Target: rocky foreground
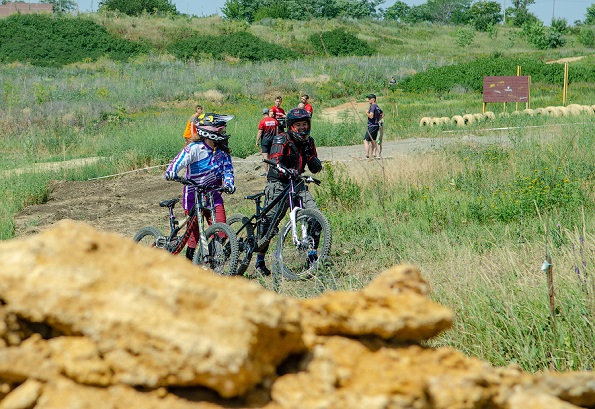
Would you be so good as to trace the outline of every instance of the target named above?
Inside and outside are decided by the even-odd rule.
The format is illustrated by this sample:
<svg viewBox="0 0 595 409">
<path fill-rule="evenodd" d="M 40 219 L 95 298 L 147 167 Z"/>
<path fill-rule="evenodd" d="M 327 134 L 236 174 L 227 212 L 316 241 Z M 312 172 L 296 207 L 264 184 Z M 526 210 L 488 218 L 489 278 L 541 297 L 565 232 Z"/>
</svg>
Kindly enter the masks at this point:
<svg viewBox="0 0 595 409">
<path fill-rule="evenodd" d="M 315 299 L 299 300 L 272 293 L 245 279 L 221 277 L 166 253 L 144 248 L 126 238 L 71 221 L 62 221 L 52 228 L 24 239 L 0 242 L 0 409 L 162 408 L 371 409 L 405 408 L 426 409 L 484 408 L 520 409 L 595 408 L 595 374 L 588 372 L 526 374 L 515 367 L 497 368 L 449 348 L 426 348 L 420 343 L 452 326 L 452 312 L 426 298 L 428 286 L 414 266 L 399 266 L 380 274 L 369 286 L 360 291 L 327 293 Z"/>
</svg>

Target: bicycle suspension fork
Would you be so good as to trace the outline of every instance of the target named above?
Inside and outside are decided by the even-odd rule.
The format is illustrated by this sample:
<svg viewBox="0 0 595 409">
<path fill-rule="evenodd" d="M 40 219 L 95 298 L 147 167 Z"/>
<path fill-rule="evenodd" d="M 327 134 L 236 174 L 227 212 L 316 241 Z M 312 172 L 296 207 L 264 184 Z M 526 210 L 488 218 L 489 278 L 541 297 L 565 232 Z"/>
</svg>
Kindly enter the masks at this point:
<svg viewBox="0 0 595 409">
<path fill-rule="evenodd" d="M 292 179 L 291 183 L 291 187 L 289 193 L 290 220 L 292 231 L 292 238 L 294 245 L 300 244 L 300 239 L 298 236 L 297 228 L 296 226 L 297 212 L 302 209 L 303 203 L 302 205 L 301 200 L 298 200 L 297 206 L 294 207 L 294 201 L 293 201 L 295 194 L 294 183 Z M 302 227 L 302 237 L 305 237 L 307 233 L 305 230 L 305 224 Z"/>
</svg>

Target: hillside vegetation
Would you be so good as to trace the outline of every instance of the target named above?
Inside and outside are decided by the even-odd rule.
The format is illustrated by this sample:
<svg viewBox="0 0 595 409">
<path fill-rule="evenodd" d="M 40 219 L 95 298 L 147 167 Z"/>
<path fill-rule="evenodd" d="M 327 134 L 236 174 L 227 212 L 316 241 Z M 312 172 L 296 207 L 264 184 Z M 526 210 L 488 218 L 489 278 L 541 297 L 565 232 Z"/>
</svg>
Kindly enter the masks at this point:
<svg viewBox="0 0 595 409">
<path fill-rule="evenodd" d="M 358 161 L 328 164 L 321 176 L 325 182 L 314 192 L 333 227 L 333 250 L 338 288 L 349 289 L 364 286 L 377 272 L 396 263 L 409 262 L 419 266 L 434 287 L 434 297 L 457 312 L 456 329 L 437 341 L 502 366 L 515 361 L 526 370 L 592 368 L 595 364 L 595 278 L 591 267 L 595 261 L 595 182 L 594 115 L 560 116 L 503 115 L 462 128 L 451 123 L 420 128 L 420 117 L 447 117 L 482 112 L 481 79 L 483 75 L 515 75 L 518 65 L 531 78 L 531 108 L 562 105 L 563 65 L 545 63 L 560 58 L 583 57 L 569 64 L 568 104 L 591 106 L 595 103 L 594 49 L 579 42 L 579 32 L 567 31 L 564 46 L 546 51 L 536 48 L 519 28 L 498 26 L 486 33 L 464 27 L 341 19 L 300 21 L 264 19 L 252 24 L 214 18 L 128 16 L 109 12 L 75 17 L 35 19 L 27 29 L 59 30 L 61 23 L 101 35 L 101 43 L 86 50 L 73 33 L 53 45 L 71 50 L 64 54 L 46 47 L 40 57 L 28 60 L 34 50 L 16 58 L 17 48 L 0 44 L 0 231 L 0 239 L 14 236 L 13 216 L 25 206 L 48 200 L 50 180 L 84 180 L 148 167 L 159 173 L 182 146 L 182 133 L 196 102 L 209 111 L 235 115 L 228 128 L 233 156 L 245 157 L 259 152 L 254 142 L 262 107 L 271 106 L 276 95 L 283 95 L 286 110 L 297 104 L 300 93 L 309 93 L 314 109 L 311 132 L 320 146 L 356 145 L 354 152 L 362 148 L 363 112 L 325 116 L 326 108 L 366 101 L 364 96 L 373 91 L 386 114 L 385 140 L 460 136 L 461 143 L 436 153 L 387 159 L 378 165 Z M 94 164 L 71 170 L 36 172 L 10 172 L 16 168 L 43 168 L 36 163 L 100 157 Z M 545 273 L 540 270 L 546 252 L 554 260 L 556 279 L 555 308 L 550 310 Z M 325 54 L 312 39 L 325 34 L 362 51 Z M 0 37 L 18 41 L 23 17 L 0 20 Z M 467 135 L 506 135 L 509 144 L 477 146 L 464 143 Z M 489 104 L 488 110 L 510 114 L 518 108 L 513 104 Z M 296 282 L 296 296 L 308 296 L 301 288 Z M 391 75 L 399 84 L 389 88 Z M 239 41 L 249 38 L 251 48 Z"/>
</svg>

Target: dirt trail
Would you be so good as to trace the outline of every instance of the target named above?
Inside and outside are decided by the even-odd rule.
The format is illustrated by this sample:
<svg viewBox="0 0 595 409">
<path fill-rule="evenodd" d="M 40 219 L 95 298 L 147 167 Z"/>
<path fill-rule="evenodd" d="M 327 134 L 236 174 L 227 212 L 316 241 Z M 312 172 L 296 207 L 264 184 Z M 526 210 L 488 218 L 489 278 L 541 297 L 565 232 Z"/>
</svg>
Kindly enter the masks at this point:
<svg viewBox="0 0 595 409">
<path fill-rule="evenodd" d="M 130 237 L 142 226 L 152 225 L 166 231 L 167 223 L 167 213 L 157 205 L 162 200 L 180 196 L 182 187 L 179 183 L 164 181 L 162 174 L 164 168 L 128 173 L 117 177 L 87 181 L 57 181 L 52 183 L 50 197 L 47 203 L 28 207 L 15 217 L 15 228 L 17 236 L 34 234 L 60 220 L 65 218 L 87 222 L 99 229 L 112 231 Z M 509 140 L 505 137 L 480 137 L 467 136 L 459 137 L 432 139 L 412 139 L 383 142 L 383 151 L 384 161 L 398 160 L 400 156 L 436 149 L 461 141 L 475 144 L 494 143 L 505 143 Z M 244 159 L 234 158 L 237 192 L 233 195 L 226 195 L 226 208 L 230 214 L 236 212 L 245 195 L 259 192 L 265 187 L 260 153 Z M 362 161 L 363 148 L 360 144 L 356 146 L 326 147 L 318 148 L 319 157 L 324 161 L 359 162 L 364 166 L 375 167 L 381 166 L 382 160 Z"/>
</svg>

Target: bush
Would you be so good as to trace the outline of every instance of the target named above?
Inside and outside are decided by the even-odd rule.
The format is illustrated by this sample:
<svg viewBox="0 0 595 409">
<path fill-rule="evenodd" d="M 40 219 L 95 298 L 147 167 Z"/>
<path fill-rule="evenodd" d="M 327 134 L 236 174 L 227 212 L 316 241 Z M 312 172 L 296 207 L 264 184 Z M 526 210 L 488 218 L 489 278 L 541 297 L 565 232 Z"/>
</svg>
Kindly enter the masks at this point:
<svg viewBox="0 0 595 409">
<path fill-rule="evenodd" d="M 317 189 L 317 198 L 322 208 L 351 210 L 355 206 L 361 205 L 361 197 L 362 191 L 361 187 L 350 178 L 345 165 L 339 163 L 333 164 L 327 162 L 324 166 L 325 171 L 325 177 L 323 185 Z"/>
<path fill-rule="evenodd" d="M 329 55 L 336 56 L 369 56 L 375 53 L 375 50 L 364 41 L 358 38 L 353 34 L 347 32 L 341 28 L 324 32 L 320 34 L 316 32 L 309 37 L 310 42 L 320 55 L 324 55 L 327 51 Z"/>
<path fill-rule="evenodd" d="M 592 47 L 595 46 L 595 27 L 589 26 L 582 26 L 578 34 L 578 42 L 583 45 L 588 47 Z"/>
<path fill-rule="evenodd" d="M 198 35 L 172 43 L 167 50 L 180 59 L 189 60 L 187 59 L 199 60 L 207 54 L 216 59 L 223 59 L 227 56 L 235 57 L 243 60 L 256 61 L 265 61 L 289 59 L 292 55 L 292 51 L 286 48 L 269 43 L 262 40 L 250 33 L 246 32 L 236 32 L 231 34 L 219 36 Z"/>
<path fill-rule="evenodd" d="M 522 66 L 525 75 L 530 75 L 532 82 L 539 82 L 559 85 L 563 77 L 563 64 L 546 64 L 540 61 L 531 59 L 520 59 L 495 57 L 478 59 L 469 63 L 433 68 L 404 79 L 400 83 L 400 88 L 407 92 L 425 92 L 429 91 L 442 92 L 447 92 L 456 88 L 462 87 L 478 92 L 483 92 L 483 76 L 508 76 L 515 75 L 517 66 Z M 595 67 L 588 63 L 581 64 L 577 62 L 569 74 L 569 83 L 576 82 L 595 82 Z"/>
<path fill-rule="evenodd" d="M 103 27 L 88 19 L 68 16 L 56 16 L 37 14 L 24 15 L 16 14 L 0 20 L 0 62 L 6 63 L 15 61 L 26 62 L 39 66 L 58 67 L 75 62 L 86 60 L 96 60 L 104 55 L 115 60 L 125 60 L 145 51 L 144 47 L 139 44 L 111 36 Z"/>
<path fill-rule="evenodd" d="M 522 32 L 528 42 L 538 49 L 544 50 L 547 49 L 554 49 L 564 46 L 566 41 L 562 36 L 563 33 L 559 30 L 561 26 L 560 24 L 549 29 L 546 28 L 541 21 L 534 21 L 523 26 Z"/>
<path fill-rule="evenodd" d="M 460 47 L 464 47 L 468 46 L 472 44 L 475 38 L 475 34 L 474 30 L 469 27 L 458 27 L 455 32 L 455 44 Z"/>
</svg>

